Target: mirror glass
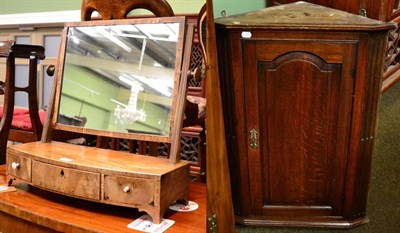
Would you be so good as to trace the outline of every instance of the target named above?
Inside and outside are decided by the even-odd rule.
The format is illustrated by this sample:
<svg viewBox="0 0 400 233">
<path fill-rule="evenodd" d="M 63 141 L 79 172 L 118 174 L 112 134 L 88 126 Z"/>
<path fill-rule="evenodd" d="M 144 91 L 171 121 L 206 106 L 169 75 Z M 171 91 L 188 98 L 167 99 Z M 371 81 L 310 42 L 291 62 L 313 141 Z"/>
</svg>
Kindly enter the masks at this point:
<svg viewBox="0 0 400 233">
<path fill-rule="evenodd" d="M 179 50 L 178 45 L 178 39 L 183 37 L 180 34 L 180 23 L 173 22 L 165 23 L 146 23 L 78 26 L 66 28 L 65 54 L 62 72 L 62 78 L 58 109 L 57 124 L 79 127 L 86 129 L 127 133 L 135 133 L 155 135 L 169 135 L 172 122 L 172 112 L 175 89 L 178 84 L 179 69 L 181 56 L 177 56 Z"/>
</svg>

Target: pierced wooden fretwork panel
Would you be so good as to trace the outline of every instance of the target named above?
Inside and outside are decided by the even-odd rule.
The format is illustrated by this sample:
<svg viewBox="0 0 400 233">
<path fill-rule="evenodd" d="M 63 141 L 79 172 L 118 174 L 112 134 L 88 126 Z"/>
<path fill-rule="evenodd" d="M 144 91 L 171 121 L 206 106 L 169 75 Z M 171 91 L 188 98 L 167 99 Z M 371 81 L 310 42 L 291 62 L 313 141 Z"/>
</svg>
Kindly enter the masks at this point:
<svg viewBox="0 0 400 233">
<path fill-rule="evenodd" d="M 384 70 L 385 74 L 384 76 L 385 78 L 392 74 L 394 70 L 392 69 L 399 69 L 400 52 L 399 43 L 400 33 L 400 29 L 399 27 L 389 32 L 388 40 L 388 46 L 386 54 L 385 61 Z"/>
<path fill-rule="evenodd" d="M 190 161 L 191 167 L 190 172 L 192 180 L 195 181 L 205 183 L 206 161 L 206 151 L 205 140 L 202 134 L 204 133 L 201 128 L 195 127 L 187 127 L 182 131 L 180 155 L 182 160 Z"/>
<path fill-rule="evenodd" d="M 131 141 L 123 139 L 118 139 L 116 142 L 119 149 L 119 150 L 124 151 L 132 151 L 132 150 L 137 153 L 139 152 L 139 144 L 138 146 L 139 141 L 135 141 L 133 140 Z M 133 149 L 130 149 L 131 148 Z"/>
<path fill-rule="evenodd" d="M 385 55 L 384 72 L 383 76 L 382 93 L 389 89 L 392 85 L 400 80 L 400 42 L 399 44 L 400 36 L 400 29 L 399 25 L 400 21 L 400 17 L 399 0 L 395 0 L 393 3 L 393 10 L 391 10 L 390 21 L 397 24 L 397 28 L 390 31 L 388 35 L 388 39 L 387 50 Z"/>
<path fill-rule="evenodd" d="M 169 148 L 170 150 L 169 144 L 165 143 L 159 143 L 158 146 L 158 152 L 159 156 L 166 157 L 170 156 L 169 155 Z"/>
<path fill-rule="evenodd" d="M 181 139 L 181 152 L 180 150 L 181 159 L 183 159 L 192 163 L 197 163 L 198 159 L 198 155 L 200 139 L 195 137 L 186 136 L 182 136 Z"/>
<path fill-rule="evenodd" d="M 182 136 L 181 139 L 181 145 L 180 156 L 182 160 L 185 160 L 195 164 L 198 162 L 198 156 L 200 144 L 201 139 L 199 137 L 187 136 Z M 125 151 L 132 152 L 130 148 L 132 147 L 131 143 L 137 143 L 137 141 L 132 141 L 123 139 L 119 139 L 117 144 L 118 148 L 117 149 L 121 151 Z M 167 143 L 158 143 L 157 152 L 158 150 L 158 156 L 168 157 L 169 149 L 169 147 Z M 149 145 L 150 144 L 146 144 L 147 152 L 150 150 Z M 138 149 L 135 149 L 134 152 L 138 153 Z M 137 148 L 140 146 L 138 145 L 133 148 Z M 112 148 L 110 143 L 109 149 L 110 148 Z"/>
<path fill-rule="evenodd" d="M 197 68 L 201 68 L 203 64 L 203 55 L 201 49 L 201 47 L 199 43 L 194 43 L 193 45 L 192 52 L 190 68 L 191 70 L 192 71 Z M 203 83 L 195 81 L 194 79 L 190 79 L 188 83 L 189 87 L 201 87 Z"/>
<path fill-rule="evenodd" d="M 204 169 L 205 162 L 205 158 L 202 158 L 201 154 L 205 154 L 205 145 L 200 136 L 200 132 L 189 132 L 185 131 L 181 139 L 180 159 L 183 160 L 189 161 L 191 165 L 191 177 L 193 181 L 204 182 L 205 168 Z M 135 153 L 148 154 L 151 150 L 151 146 L 149 142 L 145 145 L 139 143 L 143 143 L 141 142 L 133 140 L 119 139 L 112 139 L 108 141 L 107 148 L 121 151 L 125 151 Z M 169 153 L 169 144 L 165 143 L 157 143 L 157 155 L 161 157 L 168 157 Z M 93 142 L 92 145 L 94 145 L 97 143 Z"/>
</svg>

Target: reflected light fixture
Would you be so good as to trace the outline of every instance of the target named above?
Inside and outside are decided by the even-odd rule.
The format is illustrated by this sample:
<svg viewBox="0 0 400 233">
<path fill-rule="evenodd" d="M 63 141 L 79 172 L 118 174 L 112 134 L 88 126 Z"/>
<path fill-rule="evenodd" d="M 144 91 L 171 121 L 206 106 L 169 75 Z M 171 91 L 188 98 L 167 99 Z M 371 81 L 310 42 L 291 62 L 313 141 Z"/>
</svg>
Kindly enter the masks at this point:
<svg viewBox="0 0 400 233">
<path fill-rule="evenodd" d="M 121 76 L 120 75 L 119 79 L 124 82 L 131 86 L 131 92 L 129 100 L 128 105 L 125 105 L 116 101 L 112 101 L 116 103 L 117 103 L 115 110 L 114 108 L 115 124 L 119 124 L 130 125 L 137 121 L 145 121 L 147 116 L 144 110 L 142 109 L 137 110 L 137 105 L 138 95 L 142 90 L 143 92 L 143 87 L 137 82 L 128 78 Z"/>
</svg>

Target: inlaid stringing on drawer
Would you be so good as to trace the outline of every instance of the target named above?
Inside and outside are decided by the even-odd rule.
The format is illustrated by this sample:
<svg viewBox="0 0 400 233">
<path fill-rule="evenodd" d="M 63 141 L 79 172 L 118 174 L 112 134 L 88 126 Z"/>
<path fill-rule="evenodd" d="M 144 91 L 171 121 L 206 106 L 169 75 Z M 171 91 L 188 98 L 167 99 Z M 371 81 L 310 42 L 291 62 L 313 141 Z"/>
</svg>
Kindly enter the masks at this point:
<svg viewBox="0 0 400 233">
<path fill-rule="evenodd" d="M 63 193 L 69 195 L 81 197 L 89 199 L 100 200 L 100 174 L 91 172 L 77 170 L 48 164 L 40 162 L 35 161 L 33 162 L 32 177 L 32 183 L 35 185 L 58 192 Z"/>
</svg>

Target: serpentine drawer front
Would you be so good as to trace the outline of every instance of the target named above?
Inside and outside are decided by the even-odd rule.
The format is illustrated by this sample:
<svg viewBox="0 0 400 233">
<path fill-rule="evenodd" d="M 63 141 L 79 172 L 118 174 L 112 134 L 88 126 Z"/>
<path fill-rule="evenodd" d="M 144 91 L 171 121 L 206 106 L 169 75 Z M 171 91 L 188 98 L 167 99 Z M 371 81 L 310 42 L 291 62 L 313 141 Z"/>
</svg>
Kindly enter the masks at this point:
<svg viewBox="0 0 400 233">
<path fill-rule="evenodd" d="M 68 195 L 80 197 L 97 200 L 100 200 L 100 174 L 84 171 L 66 168 L 64 167 L 46 164 L 41 162 L 33 161 L 32 165 L 32 183 L 37 186 L 57 192 L 59 192 Z"/>
</svg>

